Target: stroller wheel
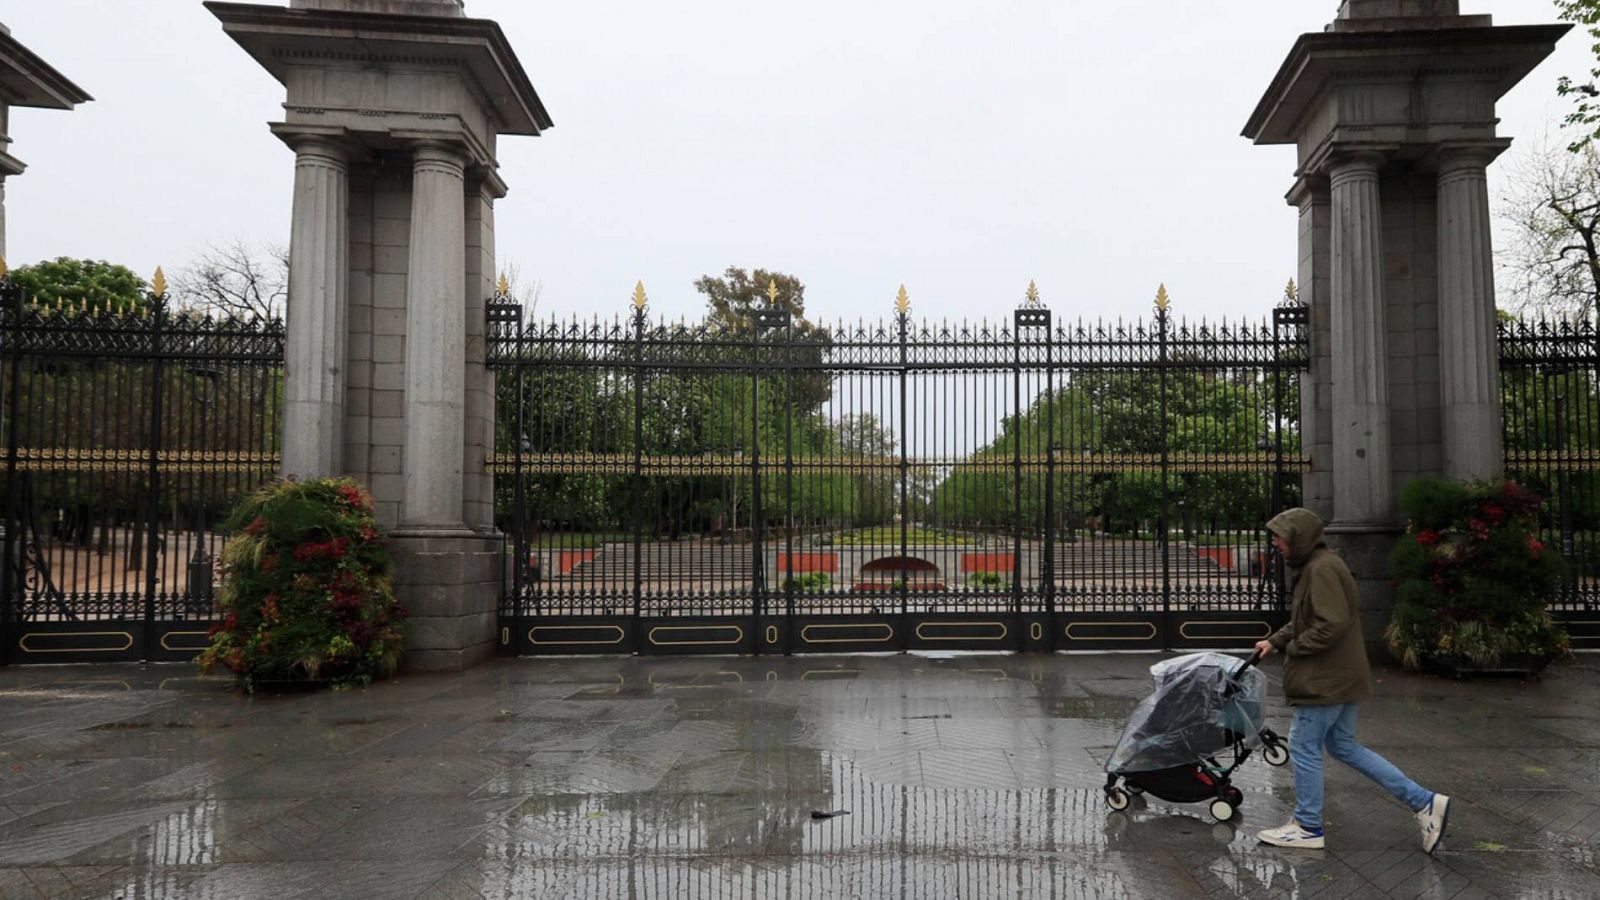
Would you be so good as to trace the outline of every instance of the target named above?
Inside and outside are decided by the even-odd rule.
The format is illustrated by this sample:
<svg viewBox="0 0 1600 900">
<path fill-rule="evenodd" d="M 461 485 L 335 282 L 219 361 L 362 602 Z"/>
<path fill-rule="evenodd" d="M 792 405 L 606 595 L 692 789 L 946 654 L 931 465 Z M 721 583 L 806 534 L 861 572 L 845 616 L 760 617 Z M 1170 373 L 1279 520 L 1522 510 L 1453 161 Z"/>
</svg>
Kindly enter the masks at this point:
<svg viewBox="0 0 1600 900">
<path fill-rule="evenodd" d="M 1115 811 L 1121 811 L 1127 809 L 1130 804 L 1130 798 L 1127 792 L 1120 788 L 1111 788 L 1106 791 L 1106 803 L 1109 808 Z"/>
<path fill-rule="evenodd" d="M 1225 822 L 1231 819 L 1235 813 L 1235 809 L 1233 805 L 1222 799 L 1213 800 L 1210 806 L 1210 811 L 1213 817 L 1219 822 Z"/>
<path fill-rule="evenodd" d="M 1280 767 L 1286 764 L 1289 758 L 1287 749 L 1281 743 L 1270 743 L 1265 745 L 1262 752 L 1265 760 L 1270 766 Z"/>
<path fill-rule="evenodd" d="M 1237 810 L 1242 807 L 1244 796 L 1240 790 L 1230 785 L 1224 793 L 1224 799 Z"/>
</svg>

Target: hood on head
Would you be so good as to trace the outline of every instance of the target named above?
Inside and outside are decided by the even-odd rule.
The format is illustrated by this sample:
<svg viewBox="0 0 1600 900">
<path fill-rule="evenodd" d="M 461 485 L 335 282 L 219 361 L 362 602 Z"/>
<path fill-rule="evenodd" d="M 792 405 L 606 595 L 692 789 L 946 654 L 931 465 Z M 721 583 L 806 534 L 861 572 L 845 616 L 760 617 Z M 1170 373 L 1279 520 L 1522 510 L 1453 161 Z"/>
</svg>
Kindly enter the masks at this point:
<svg viewBox="0 0 1600 900">
<path fill-rule="evenodd" d="M 1305 508 L 1293 508 L 1280 513 L 1268 522 L 1266 527 L 1273 535 L 1283 538 L 1289 547 L 1287 562 L 1294 567 L 1300 565 L 1318 548 L 1324 546 L 1324 525 L 1316 514 Z"/>
</svg>

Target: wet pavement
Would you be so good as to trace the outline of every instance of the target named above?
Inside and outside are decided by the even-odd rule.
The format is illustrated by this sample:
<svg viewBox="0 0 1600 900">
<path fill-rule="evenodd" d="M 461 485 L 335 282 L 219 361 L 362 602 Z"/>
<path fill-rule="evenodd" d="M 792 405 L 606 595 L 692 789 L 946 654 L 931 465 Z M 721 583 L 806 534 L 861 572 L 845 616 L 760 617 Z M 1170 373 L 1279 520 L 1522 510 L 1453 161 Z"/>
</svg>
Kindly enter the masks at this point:
<svg viewBox="0 0 1600 900">
<path fill-rule="evenodd" d="M 1258 846 L 1253 832 L 1288 820 L 1290 774 L 1253 759 L 1237 778 L 1247 797 L 1237 822 L 1217 825 L 1203 808 L 1150 802 L 1113 814 L 1102 803 L 1100 764 L 1134 702 L 1148 691 L 1151 655 L 504 660 L 459 676 L 411 676 L 360 691 L 245 697 L 184 667 L 95 666 L 0 669 L 0 898 L 769 898 L 1184 898 L 1193 897 L 1600 898 L 1600 656 L 1556 667 L 1541 683 L 1461 683 L 1384 670 L 1377 698 L 1363 707 L 1362 738 L 1423 783 L 1457 797 L 1450 833 L 1436 857 L 1422 855 L 1411 816 L 1361 777 L 1330 763 L 1327 851 L 1285 851 Z M 816 821 L 811 810 L 848 810 L 850 814 Z M 1284 709 L 1274 703 L 1271 723 L 1286 731 Z"/>
</svg>

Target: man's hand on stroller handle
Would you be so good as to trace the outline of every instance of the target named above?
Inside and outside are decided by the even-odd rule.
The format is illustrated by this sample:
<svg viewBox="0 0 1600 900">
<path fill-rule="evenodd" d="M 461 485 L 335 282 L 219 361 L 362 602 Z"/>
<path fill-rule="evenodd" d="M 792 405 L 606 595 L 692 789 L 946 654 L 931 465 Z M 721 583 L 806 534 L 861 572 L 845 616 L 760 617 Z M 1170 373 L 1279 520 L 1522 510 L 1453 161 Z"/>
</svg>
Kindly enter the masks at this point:
<svg viewBox="0 0 1600 900">
<path fill-rule="evenodd" d="M 1257 642 L 1254 646 L 1256 652 L 1260 658 L 1265 658 L 1275 651 L 1275 648 L 1270 641 L 1265 639 Z"/>
</svg>

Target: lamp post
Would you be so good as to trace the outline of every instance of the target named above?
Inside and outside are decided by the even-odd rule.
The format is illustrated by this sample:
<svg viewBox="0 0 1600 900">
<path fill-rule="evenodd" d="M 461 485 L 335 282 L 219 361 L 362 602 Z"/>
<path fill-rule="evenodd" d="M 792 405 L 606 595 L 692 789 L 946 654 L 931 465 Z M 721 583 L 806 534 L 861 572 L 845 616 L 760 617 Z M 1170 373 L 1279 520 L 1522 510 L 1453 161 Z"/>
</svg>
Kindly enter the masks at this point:
<svg viewBox="0 0 1600 900">
<path fill-rule="evenodd" d="M 214 585 L 210 554 L 206 552 L 205 497 L 197 495 L 191 553 L 188 563 L 188 605 L 191 611 L 202 614 L 210 610 Z M 186 368 L 186 372 L 201 379 L 203 385 L 197 400 L 199 411 L 199 425 L 198 450 L 203 451 L 207 448 L 209 434 L 208 430 L 209 410 L 215 401 L 222 372 L 209 366 L 197 365 Z"/>
</svg>

